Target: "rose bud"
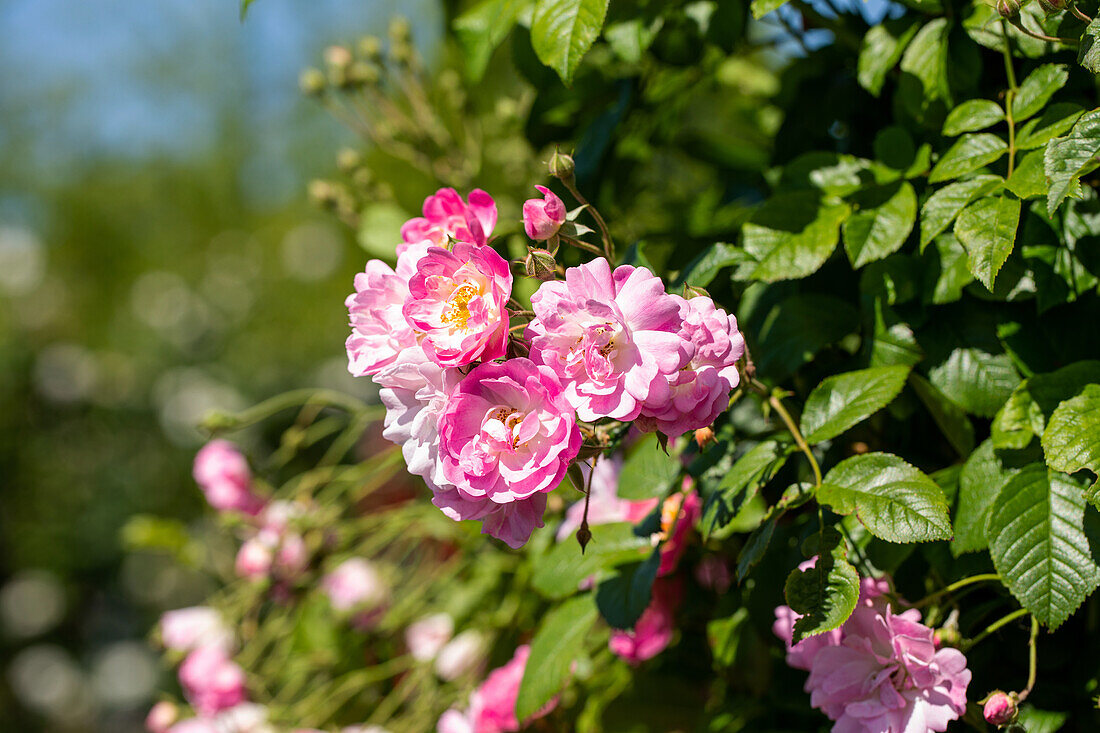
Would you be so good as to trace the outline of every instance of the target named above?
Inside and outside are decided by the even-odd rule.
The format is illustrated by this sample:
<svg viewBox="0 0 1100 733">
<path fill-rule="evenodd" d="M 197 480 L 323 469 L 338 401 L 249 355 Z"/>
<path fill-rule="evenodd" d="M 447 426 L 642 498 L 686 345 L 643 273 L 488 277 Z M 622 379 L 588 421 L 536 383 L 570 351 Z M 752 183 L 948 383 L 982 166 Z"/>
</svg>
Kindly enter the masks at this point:
<svg viewBox="0 0 1100 733">
<path fill-rule="evenodd" d="M 531 249 L 525 261 L 525 271 L 528 276 L 539 280 L 546 281 L 555 279 L 557 266 L 554 257 L 548 251 L 539 249 Z"/>
<path fill-rule="evenodd" d="M 536 186 L 537 190 L 545 196 L 542 200 L 536 199 L 528 199 L 523 205 L 523 220 L 525 231 L 530 238 L 537 241 L 545 241 L 555 236 L 565 220 L 566 212 L 564 204 L 560 198 L 547 188 L 543 186 Z"/>
<path fill-rule="evenodd" d="M 992 725 L 1001 726 L 1014 722 L 1018 714 L 1016 696 L 1012 693 L 1005 693 L 999 690 L 992 693 L 987 699 L 983 707 L 983 715 L 986 722 Z"/>
<path fill-rule="evenodd" d="M 555 151 L 548 164 L 548 168 L 550 175 L 563 180 L 570 179 L 574 176 L 575 162 L 571 156 Z"/>
</svg>

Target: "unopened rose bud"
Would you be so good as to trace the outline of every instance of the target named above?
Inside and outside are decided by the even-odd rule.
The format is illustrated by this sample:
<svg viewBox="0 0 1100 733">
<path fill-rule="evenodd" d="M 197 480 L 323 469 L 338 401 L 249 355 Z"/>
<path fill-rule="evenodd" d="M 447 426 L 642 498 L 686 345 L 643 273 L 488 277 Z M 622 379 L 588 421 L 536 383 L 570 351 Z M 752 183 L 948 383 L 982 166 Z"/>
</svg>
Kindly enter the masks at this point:
<svg viewBox="0 0 1100 733">
<path fill-rule="evenodd" d="M 997 0 L 996 5 L 996 10 L 1003 18 L 1010 19 L 1018 16 L 1022 5 L 1021 0 Z"/>
<path fill-rule="evenodd" d="M 1067 0 L 1039 0 L 1039 4 L 1043 11 L 1048 14 L 1054 14 L 1065 10 L 1068 6 Z"/>
<path fill-rule="evenodd" d="M 322 94 L 326 87 L 326 79 L 324 74 L 319 70 L 315 68 L 307 68 L 300 74 L 299 81 L 299 87 L 302 93 L 308 96 L 318 96 Z"/>
<path fill-rule="evenodd" d="M 362 159 L 360 153 L 356 150 L 352 148 L 343 148 L 337 152 L 336 162 L 339 169 L 344 172 L 349 173 L 360 166 Z"/>
<path fill-rule="evenodd" d="M 376 63 L 381 60 L 382 50 L 381 40 L 374 36 L 365 36 L 358 41 L 357 50 L 362 57 L 368 60 Z"/>
<path fill-rule="evenodd" d="M 550 175 L 563 180 L 572 179 L 575 169 L 575 162 L 570 155 L 564 154 L 559 151 L 555 151 L 548 164 L 548 168 Z"/>
<path fill-rule="evenodd" d="M 704 449 L 709 445 L 716 442 L 715 434 L 712 427 L 708 426 L 694 430 L 694 440 L 700 449 Z"/>
<path fill-rule="evenodd" d="M 531 249 L 525 261 L 525 268 L 527 276 L 544 281 L 549 281 L 555 279 L 557 265 L 553 256 L 547 250 Z"/>
<path fill-rule="evenodd" d="M 685 283 L 683 290 L 683 297 L 686 301 L 696 297 L 709 297 L 708 291 L 702 287 L 694 286 Z"/>
<path fill-rule="evenodd" d="M 592 535 L 591 531 L 586 523 L 583 523 L 578 529 L 576 533 L 576 537 L 581 549 L 583 555 L 586 549 L 587 545 L 591 539 Z"/>
<path fill-rule="evenodd" d="M 986 700 L 983 707 L 983 715 L 986 722 L 992 725 L 1003 726 L 1015 722 L 1018 714 L 1017 701 L 1015 693 L 1007 693 L 998 690 L 992 693 Z"/>
<path fill-rule="evenodd" d="M 524 227 L 528 237 L 537 241 L 545 241 L 555 236 L 566 220 L 566 209 L 563 201 L 549 189 L 543 186 L 536 186 L 537 190 L 543 195 L 543 199 L 530 199 L 524 202 L 522 209 Z"/>
<path fill-rule="evenodd" d="M 327 65 L 332 68 L 341 69 L 348 67 L 352 63 L 353 59 L 351 52 L 346 47 L 340 46 L 329 46 L 324 51 L 324 59 Z"/>
</svg>

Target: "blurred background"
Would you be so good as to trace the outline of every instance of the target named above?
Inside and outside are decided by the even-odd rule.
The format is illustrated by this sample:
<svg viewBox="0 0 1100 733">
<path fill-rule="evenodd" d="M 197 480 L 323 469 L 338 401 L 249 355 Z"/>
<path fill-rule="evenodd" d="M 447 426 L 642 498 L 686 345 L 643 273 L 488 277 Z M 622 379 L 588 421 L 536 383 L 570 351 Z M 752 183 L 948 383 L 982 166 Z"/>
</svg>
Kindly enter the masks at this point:
<svg viewBox="0 0 1100 733">
<path fill-rule="evenodd" d="M 261 0 L 243 24 L 231 0 L 1 0 L 0 10 L 0 276 L 0 731 L 137 731 L 157 687 L 169 676 L 144 636 L 162 610 L 199 602 L 210 590 L 201 576 L 177 561 L 187 537 L 153 516 L 200 522 L 201 496 L 190 479 L 190 459 L 203 438 L 194 426 L 210 408 L 238 409 L 285 389 L 312 385 L 363 389 L 346 375 L 344 297 L 364 259 L 351 230 L 307 202 L 307 181 L 334 169 L 333 153 L 353 135 L 298 90 L 299 71 L 320 61 L 325 45 L 384 31 L 396 12 L 412 18 L 415 41 L 429 60 L 445 21 L 431 0 Z M 129 541 L 162 544 L 173 553 L 124 553 Z"/>
</svg>

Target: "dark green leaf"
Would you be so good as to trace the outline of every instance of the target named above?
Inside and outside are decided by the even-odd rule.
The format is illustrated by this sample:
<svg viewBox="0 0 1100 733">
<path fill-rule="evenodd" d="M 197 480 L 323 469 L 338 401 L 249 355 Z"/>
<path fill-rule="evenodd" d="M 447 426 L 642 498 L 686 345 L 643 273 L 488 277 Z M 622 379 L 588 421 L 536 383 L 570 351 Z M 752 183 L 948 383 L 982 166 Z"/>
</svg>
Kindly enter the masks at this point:
<svg viewBox="0 0 1100 733">
<path fill-rule="evenodd" d="M 727 668 L 733 666 L 737 658 L 737 654 L 743 633 L 748 626 L 749 613 L 747 608 L 741 607 L 730 616 L 711 620 L 707 625 L 707 637 L 716 665 L 720 668 Z"/>
<path fill-rule="evenodd" d="M 842 231 L 845 248 L 853 267 L 858 268 L 872 261 L 879 260 L 898 250 L 904 243 L 913 227 L 917 210 L 916 194 L 908 182 L 863 191 L 853 199 L 859 209 L 844 221 Z"/>
<path fill-rule="evenodd" d="M 534 561 L 532 584 L 541 594 L 550 599 L 561 599 L 575 593 L 582 581 L 594 574 L 605 577 L 610 569 L 621 564 L 644 559 L 652 548 L 648 537 L 640 537 L 634 533 L 634 526 L 625 522 L 591 526 L 592 537 L 583 555 L 578 544 L 571 539 L 557 544 L 547 553 Z"/>
<path fill-rule="evenodd" d="M 1025 448 L 1034 436 L 1043 436 L 1048 420 L 1060 403 L 1078 394 L 1090 383 L 1100 383 L 1100 361 L 1083 361 L 1074 363 L 1050 373 L 1033 375 L 1019 385 L 996 416 L 991 427 L 991 438 L 996 448 Z"/>
<path fill-rule="evenodd" d="M 609 0 L 537 0 L 531 22 L 531 42 L 538 57 L 545 65 L 554 69 L 566 84 L 570 84 L 580 61 L 597 38 L 603 25 Z"/>
<path fill-rule="evenodd" d="M 620 566 L 617 574 L 599 583 L 596 593 L 596 604 L 601 615 L 613 629 L 632 629 L 650 602 L 653 584 L 661 562 L 661 554 L 659 549 L 655 549 L 645 561 Z"/>
<path fill-rule="evenodd" d="M 835 248 L 839 235 L 839 227 L 849 213 L 849 206 L 841 202 L 831 202 L 807 191 L 776 195 L 762 206 L 743 227 L 743 246 L 753 261 L 744 264 L 737 270 L 737 278 L 743 280 L 751 279 L 769 282 L 807 277 L 821 267 Z"/>
<path fill-rule="evenodd" d="M 525 667 L 516 702 L 515 714 L 518 721 L 525 721 L 552 699 L 559 694 L 569 679 L 573 663 L 584 651 L 585 638 L 594 625 L 598 616 L 592 594 L 585 594 L 566 601 L 546 613 L 530 645 L 530 653 Z"/>
<path fill-rule="evenodd" d="M 956 556 L 985 549 L 989 545 L 984 532 L 989 510 L 1002 487 L 1018 472 L 1020 468 L 1006 466 L 997 454 L 991 441 L 986 439 L 968 458 L 959 477 L 959 495 L 954 525 L 955 536 L 951 546 L 952 553 Z"/>
<path fill-rule="evenodd" d="M 792 642 L 796 643 L 807 637 L 835 629 L 842 625 L 852 613 L 858 600 L 860 584 L 860 576 L 846 558 L 846 548 L 838 531 L 832 527 L 826 527 L 823 533 L 823 542 L 811 550 L 807 550 L 806 554 L 818 556 L 814 567 L 806 570 L 793 570 L 785 582 L 785 595 L 789 608 L 803 616 L 794 625 Z M 818 540 L 817 534 L 810 539 Z"/>
<path fill-rule="evenodd" d="M 904 386 L 909 370 L 907 366 L 884 366 L 830 376 L 820 383 L 809 395 L 801 419 L 801 430 L 807 442 L 813 444 L 835 437 L 884 407 L 896 397 Z"/>
<path fill-rule="evenodd" d="M 973 133 L 964 135 L 958 139 L 938 161 L 929 174 L 929 183 L 935 183 L 954 179 L 975 171 L 1000 159 L 1008 149 L 1007 143 L 999 137 L 991 133 Z"/>
<path fill-rule="evenodd" d="M 906 47 L 915 35 L 920 26 L 909 17 L 893 20 L 887 20 L 880 24 L 871 27 L 864 36 L 858 60 L 858 80 L 860 85 L 873 95 L 878 96 L 888 73 L 899 61 Z"/>
<path fill-rule="evenodd" d="M 923 359 L 923 353 L 909 325 L 897 318 L 880 299 L 876 297 L 873 333 L 870 346 L 871 351 L 869 361 L 872 367 L 902 365 L 911 367 Z"/>
<path fill-rule="evenodd" d="M 684 283 L 696 287 L 707 287 L 722 269 L 743 262 L 746 258 L 744 250 L 727 243 L 719 242 L 708 247 L 686 267 L 678 281 L 680 285 Z"/>
<path fill-rule="evenodd" d="M 818 294 L 799 294 L 784 299 L 769 311 L 756 335 L 760 350 L 756 357 L 757 370 L 773 379 L 782 379 L 813 358 L 820 349 L 841 339 L 858 328 L 858 313 L 852 306 L 838 299 Z"/>
<path fill-rule="evenodd" d="M 738 557 L 737 570 L 738 583 L 742 583 L 754 566 L 758 563 L 765 553 L 776 528 L 781 511 L 777 513 L 752 532 L 742 548 Z"/>
<path fill-rule="evenodd" d="M 966 132 L 979 131 L 1005 119 L 1004 112 L 1001 106 L 990 100 L 979 99 L 965 101 L 955 107 L 948 115 L 943 126 L 942 135 L 953 137 Z"/>
<path fill-rule="evenodd" d="M 1053 217 L 1055 212 L 1067 196 L 1077 198 L 1081 197 L 1080 176 L 1095 167 L 1097 154 L 1100 153 L 1100 109 L 1085 113 L 1074 125 L 1067 136 L 1052 139 L 1046 146 L 1045 155 L 1045 169 L 1050 185 L 1047 201 L 1048 214 Z"/>
<path fill-rule="evenodd" d="M 944 362 L 931 369 L 929 377 L 931 382 L 953 402 L 972 414 L 984 417 L 993 417 L 1020 382 L 1020 377 L 1008 354 L 991 354 L 980 349 L 961 347 L 953 350 Z"/>
<path fill-rule="evenodd" d="M 790 451 L 788 446 L 773 440 L 768 440 L 758 444 L 738 459 L 715 489 L 706 497 L 701 526 L 705 537 L 719 531 L 731 522 L 760 489 L 783 466 Z"/>
<path fill-rule="evenodd" d="M 954 229 L 955 235 L 967 250 L 969 270 L 992 292 L 998 273 L 1013 250 L 1020 216 L 1021 204 L 1018 199 L 1001 196 L 990 196 L 971 204 L 960 213 Z"/>
<path fill-rule="evenodd" d="M 455 36 L 465 56 L 467 73 L 470 79 L 476 81 L 480 80 L 484 74 L 493 52 L 510 32 L 516 21 L 520 11 L 529 4 L 529 0 L 483 0 L 453 20 Z"/>
<path fill-rule="evenodd" d="M 1034 70 L 1019 86 L 1018 91 L 1012 102 L 1013 120 L 1018 123 L 1037 113 L 1045 107 L 1051 96 L 1064 86 L 1068 78 L 1068 72 L 1065 65 L 1055 64 L 1043 64 Z"/>
<path fill-rule="evenodd" d="M 925 255 L 930 261 L 934 260 L 936 269 L 929 274 L 935 277 L 935 283 L 932 289 L 931 302 L 935 304 L 945 304 L 960 300 L 964 287 L 975 279 L 968 266 L 967 252 L 953 234 L 943 234 L 934 239 L 934 250 L 929 250 Z"/>
<path fill-rule="evenodd" d="M 940 390 L 919 374 L 911 373 L 909 379 L 910 383 L 919 398 L 929 411 L 937 425 L 948 441 L 960 456 L 968 456 L 974 447 L 974 428 L 966 412 L 944 395 Z"/>
<path fill-rule="evenodd" d="M 974 199 L 991 193 L 1004 181 L 1001 177 L 993 175 L 980 175 L 971 179 L 950 184 L 935 191 L 925 202 L 921 209 L 920 244 L 922 249 L 938 235 L 944 231 L 964 208 Z"/>
<path fill-rule="evenodd" d="M 1053 469 L 1070 473 L 1086 469 L 1100 476 L 1100 384 L 1088 384 L 1078 395 L 1063 402 L 1054 410 L 1042 435 L 1041 441 L 1048 465 Z"/>
<path fill-rule="evenodd" d="M 1034 150 L 1023 156 L 1020 160 L 1011 176 L 1005 181 L 1005 188 L 1021 199 L 1045 197 L 1048 189 L 1044 167 L 1044 152 L 1040 150 Z"/>
<path fill-rule="evenodd" d="M 624 462 L 620 475 L 618 493 L 621 498 L 635 500 L 664 497 L 683 468 L 679 459 L 666 453 L 661 447 L 655 433 L 649 433 L 632 448 Z"/>
<path fill-rule="evenodd" d="M 1080 39 L 1080 43 L 1078 51 L 1078 63 L 1094 74 L 1100 74 L 1100 18 L 1093 18 L 1086 28 Z"/>
<path fill-rule="evenodd" d="M 1050 105 L 1044 109 L 1041 115 L 1028 121 L 1016 133 L 1016 146 L 1018 150 L 1025 150 L 1045 146 L 1050 139 L 1065 134 L 1084 113 L 1084 109 L 1078 104 L 1070 102 L 1063 102 Z"/>
</svg>

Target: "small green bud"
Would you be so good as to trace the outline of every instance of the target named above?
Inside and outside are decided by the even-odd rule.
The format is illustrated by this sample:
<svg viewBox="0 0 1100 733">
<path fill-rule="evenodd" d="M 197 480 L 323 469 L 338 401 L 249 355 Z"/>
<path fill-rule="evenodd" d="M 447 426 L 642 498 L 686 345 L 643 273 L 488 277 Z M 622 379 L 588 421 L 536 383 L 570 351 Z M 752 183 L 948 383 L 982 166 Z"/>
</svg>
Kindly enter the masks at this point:
<svg viewBox="0 0 1100 733">
<path fill-rule="evenodd" d="M 359 40 L 357 46 L 358 52 L 363 58 L 376 63 L 380 62 L 382 57 L 382 42 L 377 36 L 365 36 Z"/>
<path fill-rule="evenodd" d="M 572 178 L 575 170 L 575 163 L 572 157 L 559 151 L 555 151 L 548 164 L 549 174 L 563 180 Z"/>
<path fill-rule="evenodd" d="M 299 87 L 302 92 L 308 96 L 320 96 L 324 91 L 326 87 L 326 79 L 324 74 L 319 70 L 315 68 L 308 68 L 301 72 L 299 79 Z"/>
<path fill-rule="evenodd" d="M 531 249 L 525 261 L 525 268 L 527 276 L 543 281 L 549 281 L 555 279 L 557 266 L 554 256 L 550 252 L 540 249 Z"/>
</svg>

